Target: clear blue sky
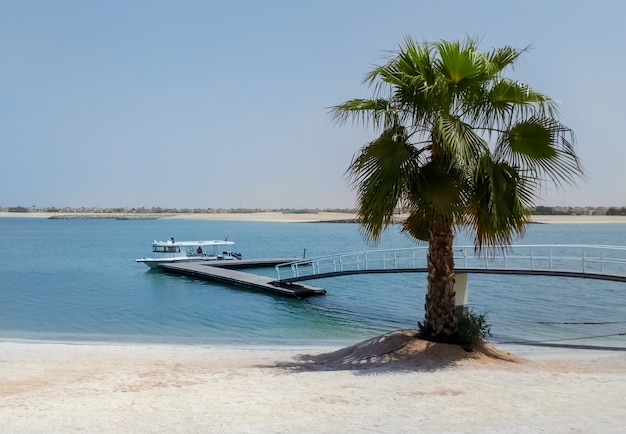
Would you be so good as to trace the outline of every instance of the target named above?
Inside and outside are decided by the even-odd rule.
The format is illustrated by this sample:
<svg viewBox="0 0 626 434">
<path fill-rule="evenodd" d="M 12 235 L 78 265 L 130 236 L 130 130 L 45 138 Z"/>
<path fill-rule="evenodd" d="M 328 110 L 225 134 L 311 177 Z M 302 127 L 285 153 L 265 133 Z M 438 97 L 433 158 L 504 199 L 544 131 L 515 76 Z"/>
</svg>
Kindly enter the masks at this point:
<svg viewBox="0 0 626 434">
<path fill-rule="evenodd" d="M 538 205 L 626 205 L 626 151 L 622 129 L 626 121 L 626 87 L 621 85 L 626 68 L 626 1 L 403 1 L 339 0 L 299 1 L 71 0 L 0 0 L 0 142 L 2 169 L 0 173 L 0 206 L 96 206 L 294 208 L 354 207 L 355 199 L 343 175 L 354 153 L 377 133 L 354 126 L 336 126 L 328 115 L 328 107 L 352 98 L 372 96 L 361 80 L 374 64 L 383 64 L 389 51 L 397 49 L 406 34 L 418 40 L 461 39 L 468 35 L 480 39 L 482 49 L 508 45 L 520 48 L 532 46 L 510 74 L 560 102 L 561 120 L 577 133 L 577 148 L 588 172 L 588 181 L 564 192 L 545 192 Z"/>
</svg>

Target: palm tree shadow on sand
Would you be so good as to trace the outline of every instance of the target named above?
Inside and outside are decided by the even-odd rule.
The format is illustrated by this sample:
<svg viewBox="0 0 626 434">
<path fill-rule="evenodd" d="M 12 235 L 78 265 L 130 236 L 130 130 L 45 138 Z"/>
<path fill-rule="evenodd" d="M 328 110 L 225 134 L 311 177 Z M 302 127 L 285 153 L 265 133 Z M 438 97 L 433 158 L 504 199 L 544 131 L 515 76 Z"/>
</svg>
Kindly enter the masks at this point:
<svg viewBox="0 0 626 434">
<path fill-rule="evenodd" d="M 274 367 L 282 368 L 297 371 L 333 371 L 350 370 L 363 372 L 382 371 L 434 371 L 474 362 L 481 364 L 488 363 L 507 362 L 522 363 L 524 359 L 503 351 L 498 350 L 487 344 L 468 352 L 459 345 L 431 342 L 418 337 L 418 330 L 412 329 L 391 332 L 333 352 L 312 355 L 308 354 L 298 356 L 295 362 L 277 363 Z"/>
</svg>

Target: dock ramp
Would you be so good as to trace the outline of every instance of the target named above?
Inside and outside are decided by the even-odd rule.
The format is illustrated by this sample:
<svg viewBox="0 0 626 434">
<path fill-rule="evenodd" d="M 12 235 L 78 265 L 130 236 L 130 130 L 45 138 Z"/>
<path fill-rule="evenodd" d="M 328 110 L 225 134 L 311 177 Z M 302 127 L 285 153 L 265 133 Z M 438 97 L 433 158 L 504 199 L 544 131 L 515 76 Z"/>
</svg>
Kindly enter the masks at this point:
<svg viewBox="0 0 626 434">
<path fill-rule="evenodd" d="M 206 280 L 214 281 L 280 295 L 301 298 L 317 295 L 322 295 L 326 294 L 326 290 L 308 285 L 297 283 L 279 282 L 274 278 L 259 275 L 222 267 L 218 264 L 196 263 L 161 264 L 159 268 L 167 272 L 199 278 Z M 242 261 L 223 261 L 231 264 Z"/>
</svg>

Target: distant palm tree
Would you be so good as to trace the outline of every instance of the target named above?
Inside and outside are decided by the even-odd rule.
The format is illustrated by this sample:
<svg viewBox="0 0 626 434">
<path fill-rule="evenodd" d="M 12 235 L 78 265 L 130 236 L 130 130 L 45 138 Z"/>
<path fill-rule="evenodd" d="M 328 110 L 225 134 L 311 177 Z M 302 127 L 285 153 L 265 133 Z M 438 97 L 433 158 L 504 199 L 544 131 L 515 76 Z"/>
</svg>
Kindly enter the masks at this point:
<svg viewBox="0 0 626 434">
<path fill-rule="evenodd" d="M 351 120 L 383 130 L 378 138 L 363 146 L 355 156 L 347 172 L 348 179 L 357 192 L 358 212 L 365 235 L 374 242 L 393 221 L 394 211 L 399 207 L 409 211 L 402 230 L 417 240 L 428 241 L 428 290 L 426 295 L 424 324 L 420 324 L 423 336 L 442 341 L 454 341 L 457 325 L 455 309 L 453 242 L 455 231 L 466 230 L 473 234 L 476 250 L 510 244 L 513 237 L 523 232 L 535 199 L 547 181 L 559 187 L 572 184 L 584 173 L 573 147 L 574 133 L 558 121 L 555 101 L 524 84 L 503 76 L 502 71 L 513 64 L 523 51 L 508 46 L 479 53 L 476 41 L 420 43 L 406 37 L 404 43 L 387 64 L 377 67 L 367 74 L 364 82 L 374 86 L 375 94 L 372 99 L 353 99 L 331 108 L 331 113 L 339 124 Z"/>
</svg>

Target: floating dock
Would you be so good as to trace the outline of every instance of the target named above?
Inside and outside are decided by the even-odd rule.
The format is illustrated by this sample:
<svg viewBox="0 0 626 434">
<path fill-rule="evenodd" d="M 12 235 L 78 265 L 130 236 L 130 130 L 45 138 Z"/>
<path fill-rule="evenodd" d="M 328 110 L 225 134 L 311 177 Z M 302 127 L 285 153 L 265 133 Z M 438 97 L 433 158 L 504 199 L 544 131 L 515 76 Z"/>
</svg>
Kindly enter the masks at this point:
<svg viewBox="0 0 626 434">
<path fill-rule="evenodd" d="M 195 262 L 170 264 L 161 264 L 159 268 L 167 272 L 204 279 L 271 293 L 299 298 L 326 294 L 326 290 L 304 284 L 279 282 L 273 278 L 235 270 L 235 268 L 250 268 L 268 266 L 293 261 L 293 257 L 288 259 L 272 259 L 225 261 Z"/>
</svg>

